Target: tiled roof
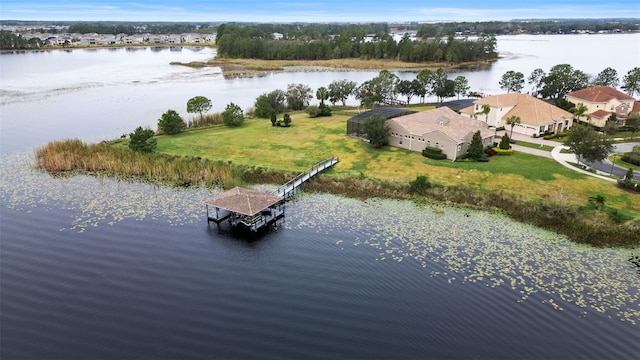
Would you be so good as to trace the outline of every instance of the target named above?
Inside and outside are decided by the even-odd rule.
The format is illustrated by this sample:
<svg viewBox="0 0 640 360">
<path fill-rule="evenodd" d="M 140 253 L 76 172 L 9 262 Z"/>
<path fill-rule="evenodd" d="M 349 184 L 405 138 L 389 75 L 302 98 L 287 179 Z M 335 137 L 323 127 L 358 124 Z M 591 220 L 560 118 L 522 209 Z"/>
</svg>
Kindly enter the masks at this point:
<svg viewBox="0 0 640 360">
<path fill-rule="evenodd" d="M 611 113 L 612 112 L 609 112 L 601 109 L 596 111 L 591 114 L 593 117 L 602 118 L 609 117 Z"/>
<path fill-rule="evenodd" d="M 607 102 L 613 99 L 624 100 L 635 100 L 634 98 L 625 93 L 611 87 L 605 86 L 592 86 L 586 88 L 568 93 L 567 96 L 569 96 L 580 99 L 586 101 L 596 103 Z"/>
<path fill-rule="evenodd" d="M 244 215 L 253 215 L 258 213 L 262 210 L 266 209 L 282 200 L 280 196 L 249 189 L 238 187 L 234 188 L 209 199 L 205 200 L 205 204 L 210 205 Z"/>
<path fill-rule="evenodd" d="M 412 134 L 419 135 L 424 135 L 432 132 L 439 131 L 457 143 L 463 142 L 470 132 L 474 133 L 480 129 L 482 138 L 491 137 L 495 133 L 489 130 L 484 122 L 466 117 L 458 114 L 447 107 L 441 107 L 435 109 L 402 116 L 388 120 L 398 124 Z"/>
<path fill-rule="evenodd" d="M 633 113 L 640 113 L 640 101 L 635 101 L 633 105 L 633 107 L 630 112 Z"/>
<path fill-rule="evenodd" d="M 487 104 L 493 108 L 510 107 L 514 107 L 502 117 L 503 121 L 512 116 L 518 116 L 521 120 L 521 124 L 526 124 L 535 126 L 539 126 L 551 124 L 560 119 L 568 119 L 574 117 L 571 113 L 544 101 L 527 94 L 517 93 L 510 93 L 490 96 L 475 101 L 475 103 L 480 105 Z M 473 114 L 473 108 L 466 108 L 462 112 Z"/>
</svg>

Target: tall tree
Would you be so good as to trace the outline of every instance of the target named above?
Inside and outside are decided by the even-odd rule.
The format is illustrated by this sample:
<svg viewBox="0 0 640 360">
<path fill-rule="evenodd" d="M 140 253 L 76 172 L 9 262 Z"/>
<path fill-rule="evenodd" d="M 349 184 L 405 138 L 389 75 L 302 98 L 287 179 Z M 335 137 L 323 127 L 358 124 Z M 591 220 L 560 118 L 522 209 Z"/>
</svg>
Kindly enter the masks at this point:
<svg viewBox="0 0 640 360">
<path fill-rule="evenodd" d="M 203 112 L 209 111 L 212 107 L 211 100 L 206 97 L 202 96 L 197 96 L 188 100 L 187 105 L 187 113 L 199 113 L 201 120 L 203 117 Z"/>
<path fill-rule="evenodd" d="M 329 99 L 334 106 L 336 102 L 341 101 L 343 106 L 346 106 L 346 101 L 349 96 L 353 94 L 357 86 L 356 82 L 344 79 L 342 80 L 336 80 L 330 83 L 328 87 L 329 91 Z"/>
<path fill-rule="evenodd" d="M 324 101 L 328 99 L 329 97 L 329 91 L 324 87 L 319 87 L 316 92 L 316 98 L 321 101 L 320 102 L 321 105 L 324 105 Z"/>
<path fill-rule="evenodd" d="M 286 94 L 283 90 L 274 90 L 268 93 L 267 97 L 271 106 L 276 113 L 283 113 L 286 108 L 286 98 L 287 100 Z"/>
<path fill-rule="evenodd" d="M 542 80 L 546 75 L 544 71 L 540 68 L 535 68 L 530 75 L 527 80 L 529 84 L 533 86 L 532 95 L 532 96 L 537 97 L 541 90 L 543 86 Z"/>
<path fill-rule="evenodd" d="M 625 121 L 625 125 L 631 132 L 631 137 L 633 140 L 634 133 L 640 130 L 640 114 L 636 113 L 632 113 L 627 116 L 627 117 Z"/>
<path fill-rule="evenodd" d="M 446 97 L 450 97 L 455 95 L 454 88 L 454 84 L 452 80 L 448 80 L 448 75 L 443 68 L 439 68 L 434 72 L 432 73 L 431 80 L 431 84 L 432 94 L 438 96 L 438 102 L 442 102 Z"/>
<path fill-rule="evenodd" d="M 521 119 L 519 116 L 513 115 L 506 119 L 506 124 L 510 126 L 511 128 L 510 134 L 510 138 L 514 137 L 513 136 L 513 130 L 515 126 L 516 125 L 521 123 Z"/>
<path fill-rule="evenodd" d="M 275 114 L 275 111 L 270 103 L 268 95 L 266 93 L 258 96 L 254 104 L 254 115 L 259 118 L 270 118 L 271 114 Z"/>
<path fill-rule="evenodd" d="M 312 92 L 311 88 L 303 84 L 289 84 L 287 89 L 286 96 L 287 102 L 289 109 L 294 110 L 303 110 L 309 103 L 309 101 L 312 97 Z"/>
<path fill-rule="evenodd" d="M 628 72 L 623 78 L 623 83 L 622 87 L 629 95 L 634 96 L 635 92 L 640 94 L 640 67 L 635 67 Z"/>
<path fill-rule="evenodd" d="M 390 128 L 387 123 L 387 119 L 380 114 L 375 114 L 368 118 L 363 125 L 363 129 L 372 145 L 377 148 L 384 146 L 388 144 L 388 139 L 390 135 Z"/>
<path fill-rule="evenodd" d="M 170 109 L 163 113 L 158 122 L 158 126 L 159 132 L 169 135 L 180 133 L 186 126 L 185 122 L 179 114 L 174 110 Z"/>
<path fill-rule="evenodd" d="M 401 80 L 397 82 L 396 87 L 396 92 L 401 95 L 406 97 L 407 99 L 406 103 L 409 104 L 411 100 L 411 99 L 414 95 L 414 91 L 412 85 L 412 81 L 410 80 Z"/>
<path fill-rule="evenodd" d="M 378 104 L 383 104 L 390 105 L 396 103 L 396 84 L 399 80 L 398 77 L 387 70 L 381 70 L 379 75 L 372 79 L 363 83 L 356 92 L 356 98 L 360 99 L 361 103 L 365 106 L 374 106 Z"/>
<path fill-rule="evenodd" d="M 600 161 L 604 159 L 612 152 L 613 148 L 611 141 L 607 138 L 589 127 L 584 125 L 578 125 L 570 132 L 564 144 L 569 147 L 576 155 L 580 163 L 580 158 L 584 158 L 586 161 L 591 162 Z"/>
<path fill-rule="evenodd" d="M 434 93 L 433 88 L 433 80 L 435 75 L 433 70 L 427 69 L 423 69 L 418 73 L 416 78 L 422 85 L 424 89 L 425 96 L 427 95 L 431 95 Z M 422 102 L 424 102 L 424 95 L 422 98 Z"/>
<path fill-rule="evenodd" d="M 510 70 L 504 74 L 499 82 L 500 88 L 508 92 L 519 92 L 523 89 L 525 80 L 523 73 Z"/>
<path fill-rule="evenodd" d="M 542 78 L 543 87 L 540 93 L 543 98 L 550 98 L 555 99 L 562 98 L 569 92 L 582 89 L 588 86 L 589 82 L 589 76 L 585 73 L 579 70 L 575 70 L 570 64 L 559 64 L 552 67 L 547 75 Z"/>
<path fill-rule="evenodd" d="M 456 95 L 460 98 L 460 95 L 465 96 L 470 89 L 467 78 L 463 76 L 457 76 L 454 80 L 454 91 Z"/>
<path fill-rule="evenodd" d="M 593 81 L 593 85 L 602 86 L 608 86 L 616 88 L 619 84 L 619 78 L 616 70 L 610 67 L 607 67 L 599 73 Z"/>
</svg>

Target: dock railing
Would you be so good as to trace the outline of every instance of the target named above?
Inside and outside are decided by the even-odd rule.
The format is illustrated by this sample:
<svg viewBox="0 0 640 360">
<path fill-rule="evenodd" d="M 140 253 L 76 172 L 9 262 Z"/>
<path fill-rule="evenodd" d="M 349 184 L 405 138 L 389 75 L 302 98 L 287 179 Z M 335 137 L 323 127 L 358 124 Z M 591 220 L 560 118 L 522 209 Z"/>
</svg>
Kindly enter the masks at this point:
<svg viewBox="0 0 640 360">
<path fill-rule="evenodd" d="M 296 189 L 302 185 L 305 182 L 320 172 L 335 165 L 339 160 L 337 157 L 332 156 L 332 157 L 326 159 L 313 165 L 309 168 L 292 179 L 286 183 L 277 188 L 273 193 L 282 197 L 285 198 L 289 197 L 291 194 L 295 193 Z"/>
</svg>

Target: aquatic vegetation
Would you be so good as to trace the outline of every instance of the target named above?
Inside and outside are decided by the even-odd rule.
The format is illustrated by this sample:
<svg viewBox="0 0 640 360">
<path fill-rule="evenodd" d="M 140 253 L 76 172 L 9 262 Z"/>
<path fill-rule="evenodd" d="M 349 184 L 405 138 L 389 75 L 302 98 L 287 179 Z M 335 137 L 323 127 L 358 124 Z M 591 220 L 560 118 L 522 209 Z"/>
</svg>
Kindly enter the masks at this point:
<svg viewBox="0 0 640 360">
<path fill-rule="evenodd" d="M 599 249 L 574 243 L 564 236 L 512 220 L 500 214 L 433 204 L 418 204 L 406 200 L 374 199 L 360 200 L 325 194 L 303 194 L 291 201 L 282 229 L 301 229 L 321 234 L 341 248 L 348 246 L 369 246 L 372 250 L 372 261 L 387 261 L 404 262 L 429 276 L 446 278 L 450 282 L 483 284 L 491 288 L 506 287 L 522 301 L 541 301 L 559 311 L 568 306 L 583 308 L 582 317 L 595 310 L 634 324 L 640 323 L 640 277 L 629 259 L 637 256 L 632 249 Z M 51 211 L 65 210 L 72 214 L 69 226 L 57 230 L 83 232 L 104 226 L 112 226 L 125 219 L 165 221 L 174 226 L 206 226 L 203 200 L 217 191 L 203 186 L 180 188 L 93 176 L 54 177 L 33 169 L 31 156 L 26 155 L 16 158 L 0 158 L 0 201 L 4 206 L 28 213 L 36 208 Z M 260 189 L 273 190 L 274 186 L 261 184 Z"/>
<path fill-rule="evenodd" d="M 597 249 L 571 242 L 564 236 L 514 221 L 504 216 L 483 211 L 477 211 L 437 205 L 417 205 L 411 202 L 385 199 L 354 200 L 330 195 L 302 195 L 294 204 L 295 209 L 287 213 L 286 227 L 315 229 L 318 233 L 329 234 L 338 229 L 353 234 L 353 238 L 338 240 L 337 245 L 370 246 L 378 251 L 377 261 L 412 261 L 424 268 L 430 275 L 447 277 L 449 282 L 480 283 L 490 287 L 508 287 L 519 295 L 519 301 L 526 301 L 534 296 L 558 310 L 562 310 L 564 305 L 558 301 L 584 308 L 584 316 L 590 311 L 607 313 L 634 324 L 640 323 L 640 278 L 627 260 L 632 256 L 632 249 Z M 304 214 L 315 214 L 310 217 Z"/>
</svg>

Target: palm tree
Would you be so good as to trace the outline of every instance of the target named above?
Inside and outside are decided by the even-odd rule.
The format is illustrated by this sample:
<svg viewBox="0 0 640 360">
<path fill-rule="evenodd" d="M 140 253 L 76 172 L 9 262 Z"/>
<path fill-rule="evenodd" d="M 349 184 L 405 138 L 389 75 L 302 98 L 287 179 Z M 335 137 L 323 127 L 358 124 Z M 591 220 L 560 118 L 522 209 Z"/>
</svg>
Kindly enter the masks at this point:
<svg viewBox="0 0 640 360">
<path fill-rule="evenodd" d="M 483 104 L 482 106 L 482 110 L 476 113 L 474 113 L 474 118 L 477 118 L 477 115 L 481 114 L 485 115 L 485 122 L 489 121 L 488 120 L 488 115 L 491 110 L 491 106 L 487 104 Z"/>
<path fill-rule="evenodd" d="M 521 122 L 521 118 L 518 116 L 513 115 L 506 119 L 506 124 L 511 126 L 510 138 L 513 138 L 512 133 L 513 135 L 513 129 L 516 124 L 520 124 Z"/>
<path fill-rule="evenodd" d="M 573 113 L 576 120 L 580 121 L 581 117 L 586 115 L 584 114 L 588 111 L 588 107 L 582 103 L 579 103 L 570 109 L 569 111 Z M 590 123 L 591 117 L 589 114 L 586 114 L 587 121 Z"/>
</svg>

